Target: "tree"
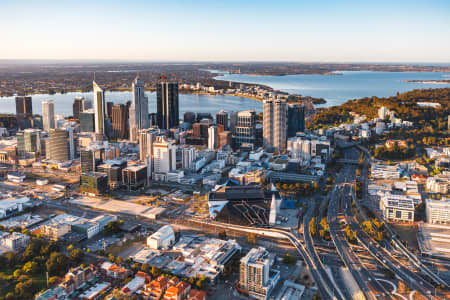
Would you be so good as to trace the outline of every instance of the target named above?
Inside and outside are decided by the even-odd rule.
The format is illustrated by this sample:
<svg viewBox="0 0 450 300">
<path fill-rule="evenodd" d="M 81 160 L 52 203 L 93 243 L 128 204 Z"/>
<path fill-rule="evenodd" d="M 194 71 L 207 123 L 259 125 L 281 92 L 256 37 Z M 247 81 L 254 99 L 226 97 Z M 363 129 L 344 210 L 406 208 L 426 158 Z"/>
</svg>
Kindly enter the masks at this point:
<svg viewBox="0 0 450 300">
<path fill-rule="evenodd" d="M 62 275 L 66 272 L 68 265 L 68 261 L 67 257 L 63 254 L 58 252 L 54 252 L 52 253 L 51 253 L 50 257 L 45 264 L 46 264 L 47 271 L 48 271 L 50 275 Z"/>
<path fill-rule="evenodd" d="M 204 286 L 206 278 L 203 276 L 199 278 L 196 282 L 196 286 L 200 289 L 202 289 Z"/>
<path fill-rule="evenodd" d="M 84 252 L 80 249 L 75 249 L 71 251 L 69 255 L 69 260 L 74 263 L 77 264 L 81 263 L 82 260 L 84 256 Z"/>
<path fill-rule="evenodd" d="M 309 227 L 311 235 L 315 235 L 316 233 L 316 228 L 315 224 L 316 218 L 314 217 L 310 220 Z"/>
<path fill-rule="evenodd" d="M 141 268 L 140 268 L 142 272 L 148 273 L 150 271 L 150 267 L 147 263 L 143 263 L 145 264 L 142 264 Z"/>
<path fill-rule="evenodd" d="M 67 245 L 67 251 L 70 253 L 73 249 L 74 247 L 71 243 L 68 247 Z"/>
<path fill-rule="evenodd" d="M 57 276 L 53 276 L 49 278 L 49 285 L 54 285 L 60 282 L 60 278 Z"/>
<path fill-rule="evenodd" d="M 151 272 L 151 273 L 153 277 L 154 278 L 158 277 L 161 273 L 161 272 L 157 267 L 153 266 L 152 265 Z"/>
<path fill-rule="evenodd" d="M 37 286 L 33 280 L 31 279 L 30 279 L 24 282 L 21 282 L 16 285 L 14 290 L 16 295 L 19 299 L 32 299 L 34 295 L 37 291 Z"/>
<path fill-rule="evenodd" d="M 123 262 L 123 258 L 121 256 L 117 256 L 119 257 L 116 257 L 115 262 L 118 264 L 122 264 Z"/>
<path fill-rule="evenodd" d="M 251 244 L 256 244 L 257 240 L 257 238 L 255 234 L 254 233 L 250 233 L 248 236 L 248 242 Z"/>
<path fill-rule="evenodd" d="M 284 257 L 283 258 L 283 263 L 289 265 L 294 265 L 297 261 L 297 259 L 289 254 L 290 253 L 286 253 Z"/>
<path fill-rule="evenodd" d="M 114 289 L 111 294 L 113 299 L 120 300 L 135 300 L 135 297 L 132 295 L 127 294 L 123 293 L 118 289 Z"/>
<path fill-rule="evenodd" d="M 111 221 L 106 225 L 104 229 L 105 233 L 110 234 L 116 234 L 120 232 L 120 223 L 117 221 Z"/>
<path fill-rule="evenodd" d="M 38 263 L 34 261 L 29 261 L 22 267 L 22 271 L 26 274 L 36 274 L 39 270 L 40 269 Z"/>
</svg>

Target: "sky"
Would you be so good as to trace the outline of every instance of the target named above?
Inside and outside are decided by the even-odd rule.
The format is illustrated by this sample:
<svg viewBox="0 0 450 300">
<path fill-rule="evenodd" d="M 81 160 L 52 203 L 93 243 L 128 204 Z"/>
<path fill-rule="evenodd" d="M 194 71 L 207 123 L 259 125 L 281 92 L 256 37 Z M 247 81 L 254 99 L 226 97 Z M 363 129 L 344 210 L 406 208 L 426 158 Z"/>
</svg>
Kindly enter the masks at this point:
<svg viewBox="0 0 450 300">
<path fill-rule="evenodd" d="M 63 0 L 0 0 L 0 59 L 78 59 L 140 61 L 287 61 L 310 62 L 423 62 L 450 63 L 450 0 L 405 1 L 401 0 L 353 1 L 253 0 L 192 1 L 174 0 L 157 1 L 149 0 Z"/>
</svg>

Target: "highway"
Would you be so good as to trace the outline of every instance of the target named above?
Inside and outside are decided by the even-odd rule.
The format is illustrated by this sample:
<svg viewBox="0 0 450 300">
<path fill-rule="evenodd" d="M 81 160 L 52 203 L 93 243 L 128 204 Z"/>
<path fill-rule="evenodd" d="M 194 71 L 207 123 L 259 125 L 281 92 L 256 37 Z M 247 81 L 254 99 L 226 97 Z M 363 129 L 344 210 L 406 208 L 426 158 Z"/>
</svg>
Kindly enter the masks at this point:
<svg viewBox="0 0 450 300">
<path fill-rule="evenodd" d="M 351 295 L 349 294 L 345 285 L 339 288 L 334 284 L 322 263 L 318 254 L 311 235 L 309 224 L 314 214 L 316 203 L 312 201 L 303 220 L 304 239 L 308 253 L 317 268 L 318 272 L 319 272 L 326 283 L 331 289 L 338 299 L 350 299 Z"/>
<path fill-rule="evenodd" d="M 348 185 L 344 187 L 343 204 L 345 218 L 352 231 L 357 233 L 358 242 L 367 249 L 372 256 L 376 259 L 385 267 L 391 271 L 408 286 L 413 289 L 417 290 L 424 295 L 428 297 L 434 291 L 434 287 L 419 276 L 416 273 L 412 272 L 393 257 L 371 237 L 365 232 L 356 220 L 351 210 L 352 196 L 352 187 Z"/>
</svg>

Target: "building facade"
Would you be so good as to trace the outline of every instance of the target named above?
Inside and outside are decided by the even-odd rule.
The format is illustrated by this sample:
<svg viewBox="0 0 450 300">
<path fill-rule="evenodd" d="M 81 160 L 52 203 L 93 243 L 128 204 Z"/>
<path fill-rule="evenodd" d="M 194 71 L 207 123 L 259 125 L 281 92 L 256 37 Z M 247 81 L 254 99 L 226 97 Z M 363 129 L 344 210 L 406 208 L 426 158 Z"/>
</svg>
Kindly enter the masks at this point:
<svg viewBox="0 0 450 300">
<path fill-rule="evenodd" d="M 263 105 L 263 144 L 266 150 L 279 151 L 284 151 L 286 148 L 286 116 L 287 114 L 286 107 L 287 109 L 286 102 L 282 100 L 264 100 Z"/>
<path fill-rule="evenodd" d="M 133 99 L 129 111 L 129 131 L 130 131 L 129 135 L 132 142 L 137 142 L 138 138 L 138 134 L 139 130 L 149 128 L 148 103 L 148 99 L 145 93 L 145 89 L 144 82 L 137 76 L 132 84 Z"/>
<path fill-rule="evenodd" d="M 304 132 L 305 128 L 305 107 L 301 105 L 297 104 L 289 104 L 288 107 L 287 131 L 287 136 L 288 138 L 293 137 L 295 137 L 297 132 Z"/>
<path fill-rule="evenodd" d="M 177 127 L 179 123 L 179 106 L 178 83 L 164 82 L 160 82 L 157 86 L 157 111 L 158 127 L 161 129 L 168 129 Z"/>
<path fill-rule="evenodd" d="M 105 117 L 106 113 L 105 112 L 106 108 L 104 91 L 94 80 L 93 84 L 94 98 L 94 111 L 95 133 L 100 134 L 105 134 Z"/>
<path fill-rule="evenodd" d="M 48 132 L 51 129 L 55 128 L 54 109 L 54 104 L 53 100 L 46 100 L 42 101 L 42 113 L 43 129 Z"/>
</svg>

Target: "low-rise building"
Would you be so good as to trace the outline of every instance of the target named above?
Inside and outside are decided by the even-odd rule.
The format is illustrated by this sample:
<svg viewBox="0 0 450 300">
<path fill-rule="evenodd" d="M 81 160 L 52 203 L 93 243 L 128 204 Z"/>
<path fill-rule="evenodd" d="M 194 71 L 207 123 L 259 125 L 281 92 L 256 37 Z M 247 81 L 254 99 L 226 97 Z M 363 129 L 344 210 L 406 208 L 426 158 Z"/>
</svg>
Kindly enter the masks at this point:
<svg viewBox="0 0 450 300">
<path fill-rule="evenodd" d="M 168 287 L 164 295 L 163 300 L 182 300 L 186 298 L 191 290 L 191 286 L 188 282 L 181 281 L 174 285 Z"/>
<path fill-rule="evenodd" d="M 401 174 L 398 166 L 393 166 L 381 164 L 372 164 L 371 167 L 371 177 L 375 179 L 399 179 Z"/>
<path fill-rule="evenodd" d="M 7 248 L 11 251 L 17 251 L 21 249 L 23 249 L 27 247 L 30 241 L 30 237 L 21 233 L 17 232 L 13 232 L 4 236 L 0 239 L 0 245 L 1 245 Z"/>
<path fill-rule="evenodd" d="M 383 217 L 387 220 L 391 221 L 414 222 L 414 211 L 415 209 L 414 204 L 414 200 L 408 197 L 401 195 L 396 195 L 388 194 L 380 198 L 380 210 L 382 211 Z"/>
<path fill-rule="evenodd" d="M 158 278 L 150 282 L 145 288 L 144 292 L 148 297 L 149 299 L 154 300 L 159 300 L 165 292 L 166 291 L 169 280 L 169 278 L 168 277 L 164 275 L 160 275 Z"/>
<path fill-rule="evenodd" d="M 439 200 L 429 199 L 426 200 L 426 217 L 427 223 L 432 224 L 437 224 L 450 225 L 450 198 L 446 199 Z"/>
<path fill-rule="evenodd" d="M 194 289 L 193 288 L 190 292 L 188 297 L 187 300 L 206 300 L 207 298 L 206 292 L 200 290 Z"/>
<path fill-rule="evenodd" d="M 63 287 L 66 293 L 70 294 L 88 281 L 92 279 L 95 275 L 93 266 L 84 267 L 84 268 L 80 266 L 81 267 L 71 268 L 68 273 L 65 274 L 64 281 L 59 286 Z"/>
<path fill-rule="evenodd" d="M 119 279 L 124 279 L 128 277 L 131 273 L 129 269 L 124 268 L 106 261 L 107 262 L 103 262 L 100 268 L 104 271 L 107 276 Z"/>
<path fill-rule="evenodd" d="M 149 248 L 156 249 L 167 249 L 171 246 L 172 246 L 175 241 L 175 234 L 171 225 L 166 225 L 162 227 L 156 232 L 147 238 L 147 245 Z"/>
<path fill-rule="evenodd" d="M 427 178 L 426 183 L 426 187 L 429 192 L 436 193 L 440 193 L 445 194 L 449 193 L 450 185 L 450 175 L 448 174 L 440 174 L 433 177 L 431 177 Z"/>
</svg>

